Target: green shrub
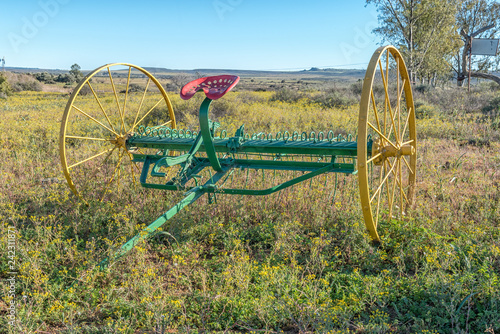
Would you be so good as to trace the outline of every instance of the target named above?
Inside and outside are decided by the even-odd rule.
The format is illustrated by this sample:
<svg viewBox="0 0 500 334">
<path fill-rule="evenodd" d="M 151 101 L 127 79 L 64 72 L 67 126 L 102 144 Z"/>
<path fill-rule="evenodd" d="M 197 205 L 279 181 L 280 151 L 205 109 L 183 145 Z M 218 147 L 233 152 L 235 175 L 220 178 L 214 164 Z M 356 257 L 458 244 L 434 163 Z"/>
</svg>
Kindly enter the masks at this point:
<svg viewBox="0 0 500 334">
<path fill-rule="evenodd" d="M 7 79 L 3 73 L 0 73 L 0 98 L 4 98 L 12 94 L 12 89 Z"/>
<path fill-rule="evenodd" d="M 5 97 L 11 94 L 12 92 L 11 86 L 7 80 L 6 76 L 2 73 L 0 73 L 0 97 Z"/>
<path fill-rule="evenodd" d="M 488 122 L 493 130 L 499 130 L 500 128 L 500 96 L 498 96 L 490 100 L 490 101 L 486 106 L 482 108 L 482 111 L 484 115 L 482 120 Z"/>
<path fill-rule="evenodd" d="M 362 80 L 358 80 L 357 82 L 352 84 L 351 87 L 351 92 L 356 95 L 359 95 L 359 97 L 362 93 L 363 82 Z"/>
<path fill-rule="evenodd" d="M 296 90 L 292 90 L 288 88 L 282 88 L 278 90 L 271 96 L 270 100 L 273 101 L 279 101 L 283 102 L 292 103 L 296 102 L 301 99 L 305 97 L 305 94 L 301 92 Z"/>
<path fill-rule="evenodd" d="M 81 89 L 79 93 L 80 95 L 85 96 L 92 94 L 93 94 L 92 91 L 88 85 L 84 85 Z"/>
<path fill-rule="evenodd" d="M 488 114 L 494 113 L 498 113 L 500 110 L 500 96 L 498 96 L 490 100 L 490 101 L 486 106 L 482 108 L 483 113 Z"/>
<path fill-rule="evenodd" d="M 419 119 L 431 118 L 432 117 L 436 114 L 436 108 L 434 105 L 425 103 L 426 102 L 419 101 L 415 102 L 415 108 L 416 118 Z"/>
<path fill-rule="evenodd" d="M 56 82 L 66 83 L 67 84 L 71 84 L 75 82 L 76 80 L 76 78 L 71 74 L 59 74 L 55 79 Z"/>
<path fill-rule="evenodd" d="M 421 84 L 423 85 L 419 85 L 414 88 L 415 91 L 421 93 L 421 94 L 425 94 L 431 91 L 432 87 L 429 85 Z"/>
<path fill-rule="evenodd" d="M 326 108 L 342 107 L 346 107 L 357 104 L 359 101 L 346 90 L 330 89 L 329 91 L 323 92 L 313 97 L 313 101 L 317 103 Z"/>
<path fill-rule="evenodd" d="M 17 92 L 26 91 L 42 91 L 42 86 L 40 82 L 36 81 L 18 81 L 20 82 L 15 82 L 12 86 L 13 91 Z"/>
<path fill-rule="evenodd" d="M 146 87 L 136 84 L 133 83 L 129 85 L 128 90 L 129 93 L 138 92 L 144 92 L 145 88 Z M 124 93 L 127 91 L 125 90 L 121 90 L 120 93 Z"/>
<path fill-rule="evenodd" d="M 53 75 L 47 72 L 44 72 L 40 73 L 35 73 L 34 76 L 37 80 L 43 83 L 48 84 L 53 84 L 55 83 Z"/>
</svg>

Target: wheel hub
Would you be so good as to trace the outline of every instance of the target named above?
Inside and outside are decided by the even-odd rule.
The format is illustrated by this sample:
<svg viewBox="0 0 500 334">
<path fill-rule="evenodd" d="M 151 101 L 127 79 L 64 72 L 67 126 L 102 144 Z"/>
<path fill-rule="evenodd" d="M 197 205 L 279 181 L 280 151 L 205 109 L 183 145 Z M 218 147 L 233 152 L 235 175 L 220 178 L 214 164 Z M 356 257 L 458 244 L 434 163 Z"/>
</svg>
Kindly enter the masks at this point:
<svg viewBox="0 0 500 334">
<path fill-rule="evenodd" d="M 408 144 L 404 145 L 396 145 L 394 146 L 385 142 L 381 139 L 378 139 L 373 142 L 372 147 L 372 156 L 376 156 L 380 154 L 380 156 L 376 157 L 373 161 L 375 165 L 381 165 L 384 161 L 386 159 L 390 157 L 394 157 L 405 156 L 413 155 L 415 153 L 415 149 L 412 145 Z"/>
<path fill-rule="evenodd" d="M 127 143 L 128 139 L 133 135 L 130 134 L 126 134 L 124 135 L 120 135 L 115 137 L 115 139 L 112 139 L 111 142 L 112 143 L 117 147 L 120 148 L 127 149 Z"/>
</svg>

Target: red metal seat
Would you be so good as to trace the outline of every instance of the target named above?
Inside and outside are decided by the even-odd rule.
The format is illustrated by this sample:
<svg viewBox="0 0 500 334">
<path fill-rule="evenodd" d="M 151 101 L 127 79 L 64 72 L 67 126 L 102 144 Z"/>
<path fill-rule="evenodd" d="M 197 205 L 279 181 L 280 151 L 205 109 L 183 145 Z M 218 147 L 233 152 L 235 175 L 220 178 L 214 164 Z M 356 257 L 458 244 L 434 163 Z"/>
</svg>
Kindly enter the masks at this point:
<svg viewBox="0 0 500 334">
<path fill-rule="evenodd" d="M 214 100 L 219 99 L 232 89 L 239 81 L 239 76 L 227 75 L 221 75 L 217 76 L 213 76 L 201 78 L 194 80 L 183 86 L 181 90 L 180 95 L 182 99 L 187 100 L 191 98 L 198 90 L 203 90 L 205 94 L 209 99 Z"/>
</svg>

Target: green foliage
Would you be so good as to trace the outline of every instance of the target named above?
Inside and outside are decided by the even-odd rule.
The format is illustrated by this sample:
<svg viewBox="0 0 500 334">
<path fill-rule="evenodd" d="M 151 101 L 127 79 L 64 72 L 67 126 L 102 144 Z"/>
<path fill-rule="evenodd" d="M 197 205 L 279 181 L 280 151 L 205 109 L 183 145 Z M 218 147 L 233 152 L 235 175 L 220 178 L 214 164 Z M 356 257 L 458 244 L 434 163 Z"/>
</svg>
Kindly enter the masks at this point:
<svg viewBox="0 0 500 334">
<path fill-rule="evenodd" d="M 415 104 L 416 119 L 432 118 L 436 113 L 436 107 L 433 105 L 426 104 L 425 102 L 418 101 Z"/>
<path fill-rule="evenodd" d="M 489 103 L 481 110 L 485 113 L 499 113 L 500 111 L 500 96 L 497 96 L 489 101 Z"/>
<path fill-rule="evenodd" d="M 283 102 L 292 103 L 299 101 L 301 99 L 305 98 L 305 94 L 297 90 L 293 90 L 288 88 L 282 88 L 280 89 L 275 91 L 273 95 L 271 96 L 270 100 L 273 101 L 279 101 Z"/>
<path fill-rule="evenodd" d="M 81 67 L 77 64 L 73 64 L 69 72 L 75 79 L 75 81 L 80 81 L 83 77 L 83 75 L 80 70 L 81 70 Z"/>
<path fill-rule="evenodd" d="M 493 98 L 482 110 L 484 114 L 484 121 L 490 124 L 491 124 L 492 129 L 496 130 L 500 130 L 500 96 L 496 96 L 498 97 Z"/>
<path fill-rule="evenodd" d="M 54 80 L 54 81 L 62 83 L 71 84 L 75 82 L 76 81 L 76 77 L 74 75 L 70 74 L 59 74 Z"/>
<path fill-rule="evenodd" d="M 326 108 L 348 107 L 357 104 L 359 100 L 359 98 L 350 94 L 350 89 L 330 89 L 326 91 L 316 95 L 312 96 L 312 100 L 317 103 Z"/>
<path fill-rule="evenodd" d="M 415 87 L 414 88 L 415 91 L 424 94 L 430 92 L 432 89 L 433 88 L 429 85 L 422 84 L 424 85 L 419 85 Z"/>
<path fill-rule="evenodd" d="M 19 82 L 14 82 L 12 86 L 13 91 L 17 92 L 26 91 L 42 91 L 42 86 L 40 82 L 36 81 L 17 81 Z"/>
<path fill-rule="evenodd" d="M 146 88 L 141 85 L 133 83 L 131 83 L 128 88 L 128 92 L 131 93 L 140 92 L 144 92 Z M 120 93 L 125 93 L 126 91 L 126 89 L 120 91 Z"/>
<path fill-rule="evenodd" d="M 421 1 L 367 0 L 366 3 L 375 5 L 379 13 L 379 27 L 373 31 L 401 50 L 408 66 L 411 80 L 417 75 L 423 77 L 448 74 L 450 69 L 446 62 L 453 57 L 460 46 L 458 32 L 455 26 L 455 19 L 461 0 L 431 0 Z"/>
<path fill-rule="evenodd" d="M 277 101 L 289 103 L 295 103 L 302 100 L 307 103 L 315 103 L 325 108 L 346 107 L 356 104 L 359 98 L 353 95 L 351 89 L 347 88 L 328 88 L 317 93 L 306 93 L 299 90 L 294 90 L 287 88 L 282 88 L 278 90 L 270 97 L 270 101 Z"/>
<path fill-rule="evenodd" d="M 45 84 L 53 84 L 55 83 L 54 76 L 51 74 L 46 72 L 43 72 L 39 73 L 35 73 L 34 76 L 37 80 Z"/>
<path fill-rule="evenodd" d="M 5 97 L 11 94 L 12 93 L 12 89 L 6 77 L 3 73 L 0 73 L 0 97 Z"/>
</svg>

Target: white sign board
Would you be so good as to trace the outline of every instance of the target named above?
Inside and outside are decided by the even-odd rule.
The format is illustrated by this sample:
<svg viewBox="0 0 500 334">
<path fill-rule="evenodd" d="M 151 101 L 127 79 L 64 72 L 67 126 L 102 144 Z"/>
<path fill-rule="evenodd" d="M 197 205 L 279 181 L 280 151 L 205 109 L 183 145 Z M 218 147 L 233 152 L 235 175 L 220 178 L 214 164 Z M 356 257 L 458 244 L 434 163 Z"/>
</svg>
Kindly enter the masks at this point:
<svg viewBox="0 0 500 334">
<path fill-rule="evenodd" d="M 499 39 L 472 39 L 471 51 L 472 55 L 481 55 L 494 56 L 497 54 L 499 42 Z"/>
</svg>

